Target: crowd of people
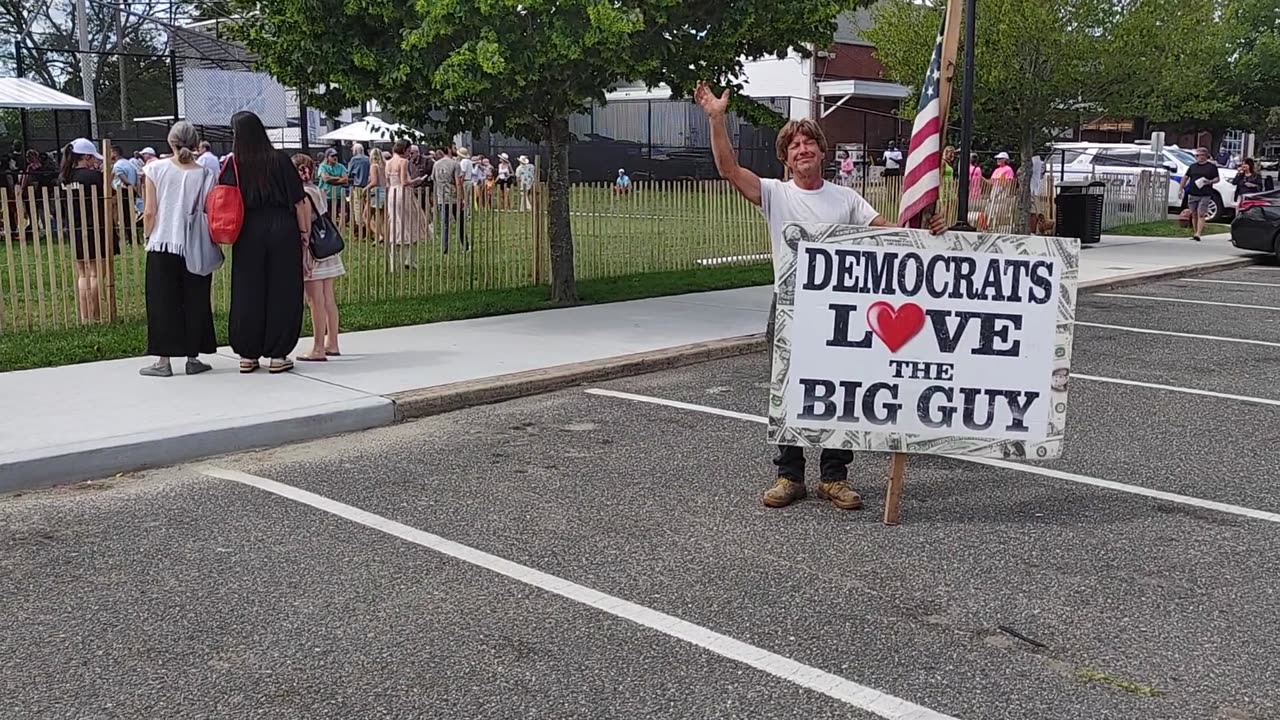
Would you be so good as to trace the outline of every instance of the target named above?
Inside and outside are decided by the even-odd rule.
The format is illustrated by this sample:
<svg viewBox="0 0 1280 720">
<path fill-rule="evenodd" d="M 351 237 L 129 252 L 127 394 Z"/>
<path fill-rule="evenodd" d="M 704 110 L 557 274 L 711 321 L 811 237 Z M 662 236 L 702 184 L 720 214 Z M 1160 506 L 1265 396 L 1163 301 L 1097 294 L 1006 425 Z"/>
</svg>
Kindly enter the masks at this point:
<svg viewBox="0 0 1280 720">
<path fill-rule="evenodd" d="M 467 220 L 474 207 L 530 212 L 538 173 L 528 156 L 513 159 L 504 151 L 492 159 L 453 145 L 427 151 L 402 139 L 384 150 L 352 144 L 347 162 L 338 147 L 325 148 L 316 157 L 303 153 L 290 157 L 278 153 L 247 113 L 234 116 L 230 151 L 220 156 L 188 123 L 175 123 L 161 152 L 150 146 L 128 151 L 113 144 L 106 159 L 92 140 L 78 137 L 55 154 L 23 149 L 19 142 L 0 158 L 0 172 L 14 228 L 29 238 L 47 232 L 70 239 L 75 249 L 74 267 L 78 317 L 83 324 L 102 320 L 105 280 L 123 243 L 145 243 L 149 352 L 158 359 L 143 374 L 171 375 L 169 357 L 186 357 L 191 375 L 203 371 L 197 355 L 212 351 L 206 330 L 211 321 L 209 278 L 177 273 L 174 249 L 180 245 L 178 219 L 191 216 L 202 176 L 242 187 L 247 221 L 232 269 L 231 339 L 242 358 L 242 371 L 253 372 L 266 357 L 273 372 L 287 371 L 302 311 L 280 295 L 295 295 L 311 307 L 314 335 L 312 349 L 297 359 L 320 362 L 337 355 L 339 318 L 334 284 L 345 271 L 339 257 L 318 261 L 278 245 L 287 208 L 296 209 L 299 233 L 310 232 L 303 215 L 325 215 L 340 228 L 359 227 L 361 235 L 386 245 L 391 271 L 416 268 L 417 245 L 435 236 L 444 254 L 454 247 L 468 252 Z M 299 285 L 290 279 L 294 264 L 303 275 Z M 238 181 L 227 168 L 239 165 Z"/>
<path fill-rule="evenodd" d="M 217 350 L 210 296 L 212 274 L 191 267 L 192 248 L 210 241 L 204 209 L 216 184 L 235 188 L 243 206 L 242 224 L 233 244 L 235 260 L 231 267 L 231 303 L 228 333 L 232 349 L 238 354 L 240 373 L 255 373 L 266 359 L 268 373 L 285 373 L 294 367 L 292 356 L 302 330 L 304 301 L 312 309 L 313 346 L 298 360 L 320 362 L 338 355 L 338 313 L 333 283 L 345 273 L 339 254 L 317 260 L 310 251 L 316 216 L 328 210 L 325 196 L 316 185 L 315 165 L 307 155 L 291 157 L 273 146 L 259 117 L 250 112 L 240 112 L 232 117 L 232 153 L 220 162 L 188 122 L 175 123 L 168 134 L 169 154 L 146 161 L 139 174 L 143 187 L 143 232 L 147 242 L 146 291 L 148 353 L 157 359 L 140 371 L 144 376 L 167 377 L 173 374 L 170 357 L 186 357 L 185 373 L 197 375 L 211 368 L 198 357 Z M 128 171 L 120 166 L 122 182 L 127 181 Z M 111 166 L 115 177 L 118 161 Z"/>
<path fill-rule="evenodd" d="M 318 186 L 314 162 L 306 155 L 291 157 L 273 146 L 258 116 L 242 111 L 232 118 L 232 153 L 220 160 L 189 122 L 177 122 L 169 129 L 166 153 L 147 146 L 130 157 L 114 146 L 108 161 L 93 142 L 81 137 L 64 146 L 53 180 L 69 200 L 65 218 L 75 250 L 76 288 L 82 322 L 99 320 L 100 285 L 113 255 L 120 254 L 121 236 L 145 242 L 145 301 L 147 325 L 147 354 L 156 358 L 139 372 L 148 377 L 172 377 L 171 358 L 185 358 L 185 374 L 194 375 L 213 369 L 199 357 L 217 350 L 211 294 L 213 275 L 221 265 L 221 251 L 212 244 L 205 206 L 216 185 L 230 186 L 243 203 L 241 231 L 232 239 L 235 256 L 231 269 L 230 345 L 240 358 L 239 372 L 252 373 L 265 365 L 271 374 L 293 369 L 292 356 L 302 330 L 304 301 L 312 308 L 313 346 L 298 360 L 322 362 L 339 355 L 339 317 L 333 283 L 345 273 L 339 254 L 316 259 L 310 251 L 315 217 L 329 210 L 326 195 Z M 107 248 L 101 228 L 106 222 L 121 228 Z M 216 253 L 217 263 L 193 266 L 193 258 Z M 36 182 L 34 170 L 19 181 Z M 108 181 L 115 192 L 103 192 Z"/>
<path fill-rule="evenodd" d="M 513 162 L 507 153 L 499 153 L 495 159 L 470 152 L 468 148 L 451 146 L 428 150 L 402 139 L 392 144 L 388 150 L 373 148 L 371 152 L 358 142 L 351 146 L 349 160 L 344 163 L 338 147 L 327 148 L 314 157 L 317 189 L 325 196 L 327 211 L 339 225 L 349 222 L 365 230 L 376 242 L 387 244 L 389 266 L 392 270 L 416 268 L 416 247 L 422 240 L 435 236 L 445 254 L 454 246 L 470 249 L 465 230 L 467 218 L 474 208 L 529 211 L 533 209 L 532 195 L 537 172 L 529 157 L 521 155 Z"/>
</svg>

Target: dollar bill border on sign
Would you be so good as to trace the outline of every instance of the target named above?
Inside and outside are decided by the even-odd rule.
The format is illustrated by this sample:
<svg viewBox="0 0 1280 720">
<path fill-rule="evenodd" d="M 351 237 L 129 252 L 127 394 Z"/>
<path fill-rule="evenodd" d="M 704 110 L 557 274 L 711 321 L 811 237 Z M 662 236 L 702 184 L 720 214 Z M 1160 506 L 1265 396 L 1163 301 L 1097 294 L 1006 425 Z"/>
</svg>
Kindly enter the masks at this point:
<svg viewBox="0 0 1280 720">
<path fill-rule="evenodd" d="M 773 346 L 767 436 L 769 443 L 882 452 L 919 453 L 1036 460 L 1052 459 L 1060 456 L 1066 429 L 1067 400 L 1079 267 L 1079 240 L 1071 238 L 984 233 L 946 233 L 935 237 L 925 230 L 791 223 L 783 228 L 783 242 L 775 259 L 775 289 L 777 294 L 775 342 Z M 789 382 L 792 350 L 790 329 L 793 320 L 798 266 L 798 249 L 800 242 L 820 242 L 933 251 L 951 251 L 1054 258 L 1060 264 L 1053 370 L 1049 413 L 1049 431 L 1044 439 L 1036 441 L 987 439 L 965 435 L 926 437 L 906 433 L 806 428 L 789 422 L 785 412 L 783 393 Z"/>
</svg>

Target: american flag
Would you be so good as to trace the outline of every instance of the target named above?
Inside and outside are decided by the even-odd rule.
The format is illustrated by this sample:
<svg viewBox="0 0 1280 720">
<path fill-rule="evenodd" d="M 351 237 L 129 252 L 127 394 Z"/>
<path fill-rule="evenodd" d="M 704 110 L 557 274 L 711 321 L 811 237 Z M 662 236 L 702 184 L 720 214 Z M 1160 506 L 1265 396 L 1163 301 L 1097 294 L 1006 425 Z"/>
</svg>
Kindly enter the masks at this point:
<svg viewBox="0 0 1280 720">
<path fill-rule="evenodd" d="M 931 61 L 925 76 L 910 141 L 903 182 L 903 192 L 900 204 L 899 224 L 908 227 L 920 227 L 921 213 L 939 200 L 941 151 L 943 124 L 940 91 L 943 35 L 940 31 L 934 48 Z"/>
</svg>

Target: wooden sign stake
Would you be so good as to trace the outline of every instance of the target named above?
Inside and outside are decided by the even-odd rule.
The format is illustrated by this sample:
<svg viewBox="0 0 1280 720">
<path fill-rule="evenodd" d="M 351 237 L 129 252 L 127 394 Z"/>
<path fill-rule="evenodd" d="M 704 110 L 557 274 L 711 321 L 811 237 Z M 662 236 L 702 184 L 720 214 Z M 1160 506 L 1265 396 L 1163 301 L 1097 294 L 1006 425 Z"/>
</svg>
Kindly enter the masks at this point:
<svg viewBox="0 0 1280 720">
<path fill-rule="evenodd" d="M 890 526 L 895 526 L 899 524 L 900 505 L 907 457 L 907 453 L 892 453 L 891 465 L 887 488 L 883 524 Z"/>
</svg>

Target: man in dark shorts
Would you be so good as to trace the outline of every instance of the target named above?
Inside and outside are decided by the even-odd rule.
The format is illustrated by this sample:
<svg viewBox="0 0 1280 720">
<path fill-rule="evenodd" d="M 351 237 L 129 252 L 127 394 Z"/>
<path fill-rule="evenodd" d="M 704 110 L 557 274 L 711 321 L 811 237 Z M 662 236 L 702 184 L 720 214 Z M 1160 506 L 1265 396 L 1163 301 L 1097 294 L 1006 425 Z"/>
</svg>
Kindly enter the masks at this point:
<svg viewBox="0 0 1280 720">
<path fill-rule="evenodd" d="M 1217 202 L 1214 187 L 1220 180 L 1218 167 L 1212 160 L 1207 148 L 1202 147 L 1195 151 L 1196 163 L 1189 166 L 1182 181 L 1181 186 L 1186 198 L 1187 206 L 1192 215 L 1191 220 L 1194 241 L 1200 242 L 1208 213 Z"/>
</svg>

